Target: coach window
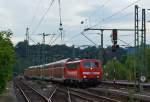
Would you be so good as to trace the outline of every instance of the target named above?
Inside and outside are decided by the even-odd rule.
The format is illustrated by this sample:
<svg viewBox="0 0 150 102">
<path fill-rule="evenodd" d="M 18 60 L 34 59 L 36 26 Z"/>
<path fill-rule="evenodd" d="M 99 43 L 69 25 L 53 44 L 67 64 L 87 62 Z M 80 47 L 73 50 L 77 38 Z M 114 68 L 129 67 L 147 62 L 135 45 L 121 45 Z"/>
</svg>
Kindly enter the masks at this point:
<svg viewBox="0 0 150 102">
<path fill-rule="evenodd" d="M 78 63 L 70 63 L 72 64 L 67 64 L 67 68 L 70 69 L 76 69 L 80 66 L 79 65 Z"/>
</svg>

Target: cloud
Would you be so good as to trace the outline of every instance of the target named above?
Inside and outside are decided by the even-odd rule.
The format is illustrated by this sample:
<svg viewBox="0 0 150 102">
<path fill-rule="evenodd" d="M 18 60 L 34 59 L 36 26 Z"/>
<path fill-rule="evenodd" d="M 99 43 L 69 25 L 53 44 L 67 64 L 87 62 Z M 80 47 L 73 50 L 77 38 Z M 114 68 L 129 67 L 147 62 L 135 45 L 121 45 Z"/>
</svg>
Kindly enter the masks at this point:
<svg viewBox="0 0 150 102">
<path fill-rule="evenodd" d="M 108 17 L 118 11 L 130 4 L 136 1 L 137 0 L 111 0 L 102 7 L 102 3 L 103 4 L 108 0 L 61 0 L 62 4 L 62 19 L 63 25 L 65 32 L 65 38 L 66 40 L 70 40 L 72 42 L 66 42 L 70 44 L 68 45 L 75 44 L 90 44 L 92 43 L 86 40 L 80 33 L 89 22 L 89 21 L 86 21 L 82 26 L 80 22 L 90 18 L 90 23 L 92 25 L 97 24 L 99 25 L 95 27 L 102 27 L 100 26 L 112 28 L 114 27 L 119 28 L 129 28 L 134 26 L 134 6 L 133 6 L 122 12 L 110 18 L 104 22 L 98 22 L 100 21 L 104 18 Z M 56 0 L 55 1 L 52 7 L 39 27 L 34 35 L 36 36 L 32 36 L 32 33 L 36 27 L 39 21 L 49 6 L 51 0 L 1 0 L 0 3 L 0 29 L 10 29 L 14 32 L 14 36 L 12 40 L 15 44 L 19 41 L 23 40 L 25 35 L 25 31 L 27 26 L 31 23 L 30 33 L 32 39 L 38 42 L 41 42 L 42 37 L 37 35 L 40 33 L 54 33 L 59 34 L 58 28 L 59 30 L 59 24 L 58 1 Z M 142 0 L 137 3 L 141 7 L 149 8 L 150 2 L 149 0 Z M 96 36 L 88 36 L 92 39 L 97 43 L 99 44 L 100 39 Z M 33 17 L 33 15 L 36 15 L 32 22 L 32 24 L 31 21 Z M 78 36 L 72 39 L 74 35 L 78 35 Z M 150 17 L 150 13 L 146 15 L 149 15 L 146 17 Z M 47 38 L 47 42 L 48 42 L 50 38 Z M 112 43 L 108 40 L 108 44 Z M 57 41 L 58 44 L 61 41 Z M 105 34 L 109 36 L 109 31 L 108 34 Z M 109 37 L 105 38 L 106 39 Z"/>
</svg>

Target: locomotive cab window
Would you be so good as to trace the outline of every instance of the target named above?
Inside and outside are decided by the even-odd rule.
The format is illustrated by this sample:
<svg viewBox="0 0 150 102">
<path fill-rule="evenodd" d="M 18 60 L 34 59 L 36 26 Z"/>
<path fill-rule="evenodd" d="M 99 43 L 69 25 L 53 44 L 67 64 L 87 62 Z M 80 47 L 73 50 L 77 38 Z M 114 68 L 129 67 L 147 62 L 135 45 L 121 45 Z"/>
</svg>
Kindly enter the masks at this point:
<svg viewBox="0 0 150 102">
<path fill-rule="evenodd" d="M 67 64 L 66 67 L 69 69 L 77 69 L 79 65 L 78 63 L 69 63 L 71 64 Z"/>
<path fill-rule="evenodd" d="M 84 62 L 83 65 L 85 68 L 98 68 L 98 62 Z"/>
</svg>

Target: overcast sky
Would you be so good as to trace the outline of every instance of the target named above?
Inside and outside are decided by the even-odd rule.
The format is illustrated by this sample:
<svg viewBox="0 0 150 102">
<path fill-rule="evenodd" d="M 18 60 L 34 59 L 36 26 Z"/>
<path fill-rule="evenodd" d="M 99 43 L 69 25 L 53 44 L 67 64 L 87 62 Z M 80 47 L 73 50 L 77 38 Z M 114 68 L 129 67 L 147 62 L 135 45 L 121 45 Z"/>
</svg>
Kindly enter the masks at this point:
<svg viewBox="0 0 150 102">
<path fill-rule="evenodd" d="M 134 5 L 137 4 L 142 8 L 150 9 L 150 0 L 140 0 L 136 3 L 137 0 L 61 0 L 62 12 L 62 19 L 64 31 L 64 43 L 68 45 L 73 45 L 71 44 L 80 45 L 94 45 L 94 44 L 87 40 L 85 37 L 80 34 L 83 30 L 83 29 L 87 27 L 100 28 L 134 28 Z M 59 15 L 58 0 L 54 0 L 54 2 L 52 6 L 42 22 L 41 23 L 37 30 L 36 28 L 42 16 L 44 15 L 50 4 L 51 0 L 0 0 L 0 29 L 3 30 L 10 29 L 12 30 L 14 34 L 12 38 L 13 43 L 15 44 L 20 41 L 23 41 L 25 38 L 25 31 L 27 27 L 30 27 L 29 34 L 30 32 L 30 36 L 35 42 L 36 43 L 42 41 L 42 37 L 37 34 L 44 33 L 51 33 L 49 34 L 55 33 L 56 35 L 54 39 L 59 35 Z M 134 32 L 119 32 L 119 39 L 124 40 L 124 41 L 133 45 L 134 39 Z M 100 44 L 100 37 L 97 33 L 101 33 L 97 31 L 92 32 L 90 30 L 89 32 L 85 32 L 85 36 L 86 35 L 91 39 L 98 45 Z M 111 41 L 110 36 L 111 32 L 104 32 L 104 42 L 105 46 L 111 45 Z M 150 11 L 146 11 L 147 15 L 147 21 L 149 20 L 150 22 Z M 49 43 L 52 36 L 46 37 L 46 41 L 47 45 Z M 120 10 L 122 11 L 110 18 L 107 18 Z M 147 42 L 150 43 L 150 37 L 148 32 L 147 35 Z M 60 44 L 60 38 L 54 43 L 56 44 Z M 124 43 L 119 41 L 120 46 L 121 45 L 128 45 Z M 149 29 L 150 27 L 150 23 L 147 23 L 147 29 Z M 128 7 L 130 5 L 135 2 L 136 2 L 133 6 Z M 30 44 L 34 44 L 34 43 L 34 42 L 30 40 Z M 81 24 L 81 21 L 84 21 L 84 24 Z M 127 9 L 123 10 L 123 9 L 127 7 Z"/>
</svg>

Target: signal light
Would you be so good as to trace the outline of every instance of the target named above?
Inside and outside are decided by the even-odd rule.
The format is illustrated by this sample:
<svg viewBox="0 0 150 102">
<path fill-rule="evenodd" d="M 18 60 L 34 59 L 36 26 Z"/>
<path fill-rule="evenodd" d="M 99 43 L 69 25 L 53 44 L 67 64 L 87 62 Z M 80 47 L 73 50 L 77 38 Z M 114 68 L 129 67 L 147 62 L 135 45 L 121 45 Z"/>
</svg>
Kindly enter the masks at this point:
<svg viewBox="0 0 150 102">
<path fill-rule="evenodd" d="M 113 29 L 112 36 L 112 40 L 114 45 L 118 44 L 117 43 L 117 37 L 118 33 L 117 35 L 117 29 Z"/>
<path fill-rule="evenodd" d="M 113 40 L 117 40 L 117 29 L 113 29 L 112 35 L 113 39 L 112 37 Z"/>
<path fill-rule="evenodd" d="M 115 52 L 119 47 L 119 45 L 117 45 L 117 41 L 118 35 L 117 29 L 113 29 L 112 32 L 112 43 L 113 41 L 112 51 Z"/>
</svg>

